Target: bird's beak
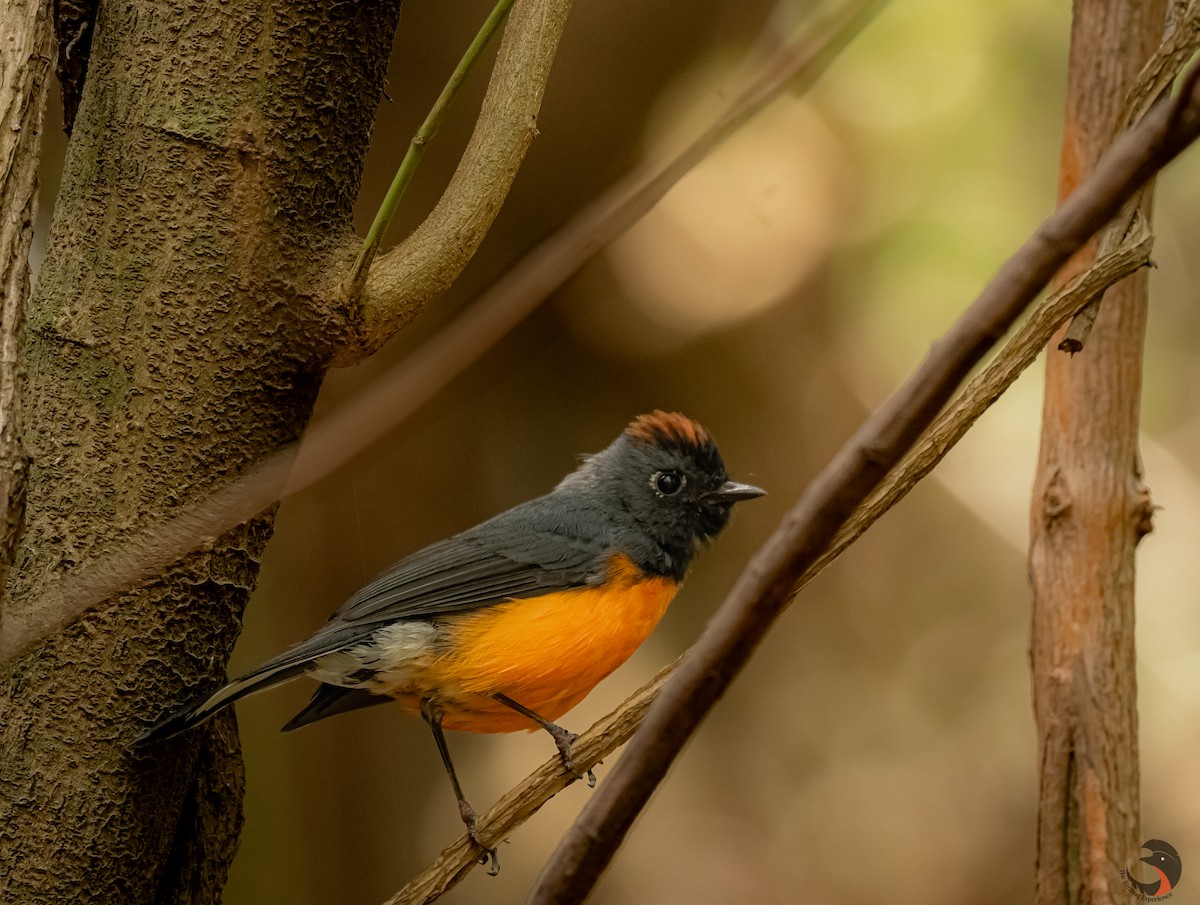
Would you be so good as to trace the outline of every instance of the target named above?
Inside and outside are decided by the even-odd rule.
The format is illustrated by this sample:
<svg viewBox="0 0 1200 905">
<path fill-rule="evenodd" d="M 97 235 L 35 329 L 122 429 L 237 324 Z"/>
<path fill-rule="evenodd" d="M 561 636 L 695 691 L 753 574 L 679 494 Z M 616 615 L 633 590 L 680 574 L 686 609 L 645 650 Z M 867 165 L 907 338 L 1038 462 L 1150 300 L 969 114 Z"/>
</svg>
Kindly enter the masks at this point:
<svg viewBox="0 0 1200 905">
<path fill-rule="evenodd" d="M 765 495 L 766 491 L 753 485 L 728 480 L 707 495 L 710 500 L 723 503 L 732 503 L 757 498 Z"/>
</svg>

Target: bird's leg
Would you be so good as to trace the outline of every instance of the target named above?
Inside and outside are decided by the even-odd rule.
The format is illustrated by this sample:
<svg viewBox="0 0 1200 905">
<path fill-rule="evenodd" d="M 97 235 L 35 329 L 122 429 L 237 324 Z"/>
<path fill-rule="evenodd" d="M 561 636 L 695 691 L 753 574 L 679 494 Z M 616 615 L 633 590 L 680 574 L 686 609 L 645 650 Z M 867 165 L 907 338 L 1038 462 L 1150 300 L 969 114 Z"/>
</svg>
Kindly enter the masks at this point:
<svg viewBox="0 0 1200 905">
<path fill-rule="evenodd" d="M 441 723 L 442 715 L 429 699 L 424 699 L 419 703 L 422 716 L 430 726 L 445 768 L 453 787 L 457 799 L 460 815 L 470 839 L 484 851 L 479 860 L 480 865 L 491 863 L 488 874 L 494 876 L 499 873 L 498 852 L 484 843 L 478 834 L 477 821 L 477 812 L 465 798 L 452 761 Z"/>
<path fill-rule="evenodd" d="M 589 769 L 584 773 L 580 773 L 574 765 L 572 743 L 576 740 L 577 735 L 550 721 L 503 694 L 495 693 L 494 699 L 537 723 L 551 735 L 557 747 L 565 769 L 579 778 L 586 778 L 589 788 L 595 788 L 596 778 L 593 770 Z"/>
</svg>

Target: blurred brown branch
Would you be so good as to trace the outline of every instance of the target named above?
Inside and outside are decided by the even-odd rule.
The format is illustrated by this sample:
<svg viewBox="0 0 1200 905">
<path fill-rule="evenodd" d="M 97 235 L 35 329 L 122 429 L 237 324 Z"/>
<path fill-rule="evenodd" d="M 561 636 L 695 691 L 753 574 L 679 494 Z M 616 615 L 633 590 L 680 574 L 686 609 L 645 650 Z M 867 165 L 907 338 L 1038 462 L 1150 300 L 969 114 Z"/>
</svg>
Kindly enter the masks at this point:
<svg viewBox="0 0 1200 905">
<path fill-rule="evenodd" d="M 79 616 L 239 525 L 279 500 L 307 488 L 352 459 L 407 418 L 530 313 L 583 264 L 635 222 L 702 159 L 785 89 L 810 86 L 883 5 L 880 0 L 860 0 L 813 24 L 769 56 L 719 118 L 676 155 L 661 165 L 645 164 L 615 184 L 560 231 L 538 245 L 488 291 L 471 308 L 349 404 L 309 429 L 301 442 L 281 448 L 250 472 L 169 520 L 124 541 L 120 549 L 97 558 L 84 569 L 61 580 L 43 594 L 36 614 L 26 621 L 5 623 L 0 631 L 0 664 Z"/>
<path fill-rule="evenodd" d="M 698 641 L 681 660 L 625 752 L 552 855 L 529 901 L 535 905 L 575 903 L 585 899 L 681 749 L 750 657 L 759 642 L 796 593 L 800 580 L 834 540 L 841 527 L 933 420 L 960 381 L 1067 260 L 1118 211 L 1128 197 L 1200 135 L 1200 100 L 1194 90 L 1198 70 L 1192 69 L 1176 102 L 1153 109 L 1133 130 L 1121 136 L 1091 174 L 1004 265 L 976 301 L 949 330 L 900 390 L 871 416 L 814 481 L 759 553 L 755 556 Z"/>
<path fill-rule="evenodd" d="M 979 418 L 1035 359 L 1067 317 L 1090 298 L 1148 263 L 1152 241 L 1148 233 L 1140 232 L 1036 307 L 999 353 L 947 407 L 904 460 L 891 470 L 877 489 L 853 513 L 824 553 L 797 579 L 797 591 L 840 556 L 861 535 L 923 479 Z M 555 757 L 542 765 L 480 818 L 480 833 L 489 845 L 498 844 L 535 813 L 538 808 L 574 780 Z M 626 741 L 679 661 L 663 670 L 627 700 L 581 735 L 576 748 L 585 753 L 577 763 L 592 766 Z M 476 865 L 477 853 L 464 834 L 385 905 L 426 905 L 456 884 Z"/>
</svg>

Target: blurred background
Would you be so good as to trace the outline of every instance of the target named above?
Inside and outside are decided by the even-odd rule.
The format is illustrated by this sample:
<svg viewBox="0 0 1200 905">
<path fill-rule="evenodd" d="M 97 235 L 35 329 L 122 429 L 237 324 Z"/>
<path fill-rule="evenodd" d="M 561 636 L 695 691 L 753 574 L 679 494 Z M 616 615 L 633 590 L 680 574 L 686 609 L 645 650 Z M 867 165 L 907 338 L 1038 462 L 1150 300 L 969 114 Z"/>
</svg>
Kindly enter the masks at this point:
<svg viewBox="0 0 1200 905">
<path fill-rule="evenodd" d="M 733 476 L 767 487 L 768 498 L 739 508 L 730 528 L 696 566 L 663 624 L 634 658 L 561 722 L 578 732 L 612 708 L 692 643 L 745 564 L 809 481 L 873 407 L 890 393 L 1054 202 L 1071 4 L 1021 1 L 894 0 L 808 94 L 783 96 L 703 163 L 653 211 L 435 399 L 349 466 L 283 505 L 230 673 L 239 674 L 310 633 L 354 590 L 400 556 L 552 487 L 582 453 L 603 448 L 634 415 L 657 407 L 688 412 L 716 435 Z M 995 903 L 1027 900 L 1032 886 L 1036 759 L 1028 674 L 1027 512 L 1040 417 L 1040 363 L 1016 385 L 926 482 L 802 594 L 681 758 L 591 900 L 646 905 L 729 903 Z M 455 289 L 368 364 L 331 374 L 319 401 L 318 420 L 411 354 L 533 246 L 639 161 L 674 149 L 723 107 L 756 45 L 771 47 L 810 12 L 802 0 L 614 0 L 576 5 L 559 53 L 533 147 L 495 228 Z M 307 701 L 312 683 L 298 682 L 238 704 L 248 775 L 244 840 L 225 902 L 380 903 L 462 831 L 428 728 L 386 707 L 348 714 L 283 736 L 276 729 Z M 1138 629 L 1144 836 L 1168 839 L 1191 865 L 1200 851 L 1200 616 L 1195 539 L 1200 523 L 1200 309 L 1197 304 L 1200 157 L 1192 150 L 1160 180 L 1143 426 L 1147 480 L 1161 511 L 1141 550 Z M 491 5 L 490 0 L 406 0 L 358 212 L 364 233 L 411 136 Z M 499 877 L 475 873 L 442 900 L 450 904 L 517 903 L 590 792 L 579 783 L 553 801 L 502 847 Z M 481 811 L 555 751 L 547 737 L 449 737 L 469 797 Z M 389 237 L 396 242 L 431 209 L 465 144 L 487 79 L 478 72 L 428 154 Z M 61 148 L 48 147 L 43 217 L 50 213 Z"/>
</svg>

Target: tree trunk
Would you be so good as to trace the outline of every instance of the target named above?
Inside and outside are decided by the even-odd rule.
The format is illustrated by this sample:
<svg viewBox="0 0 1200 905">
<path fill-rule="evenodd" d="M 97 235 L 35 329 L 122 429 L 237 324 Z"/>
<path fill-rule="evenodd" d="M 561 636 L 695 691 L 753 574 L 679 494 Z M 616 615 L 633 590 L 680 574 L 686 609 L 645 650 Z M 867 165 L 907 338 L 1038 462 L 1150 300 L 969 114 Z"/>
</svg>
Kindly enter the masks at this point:
<svg viewBox="0 0 1200 905">
<path fill-rule="evenodd" d="M 1139 851 L 1139 788 L 1134 633 L 1134 572 L 1136 544 L 1149 529 L 1150 501 L 1138 474 L 1137 447 L 1143 342 L 1147 299 L 1147 273 L 1142 270 L 1107 291 L 1094 328 L 1081 354 L 1069 356 L 1057 350 L 1058 337 L 1048 351 L 1042 440 L 1032 505 L 1030 565 L 1033 593 L 1032 660 L 1034 704 L 1040 749 L 1036 900 L 1040 905 L 1126 901 L 1119 872 Z M 1076 0 L 1074 11 L 1059 196 L 1067 197 L 1110 144 L 1126 94 L 1163 34 L 1165 0 Z M 1095 259 L 1095 240 L 1060 275 L 1059 286 Z M 1150 189 L 1145 190 L 1142 211 L 1148 218 Z"/>
<path fill-rule="evenodd" d="M 225 4 L 134 1 L 100 4 L 85 84 L 46 255 L 28 318 L 27 444 L 32 456 L 26 527 L 5 592 L 5 618 L 23 619 L 47 587 L 249 467 L 302 431 L 327 364 L 345 331 L 344 316 L 326 303 L 353 258 L 351 208 L 398 16 L 399 0 L 342 4 L 313 0 Z M 0 901 L 212 902 L 218 899 L 237 842 L 242 767 L 231 717 L 202 737 L 135 751 L 131 739 L 168 707 L 210 686 L 222 675 L 272 522 L 266 513 L 4 666 L 0 682 Z"/>
</svg>

